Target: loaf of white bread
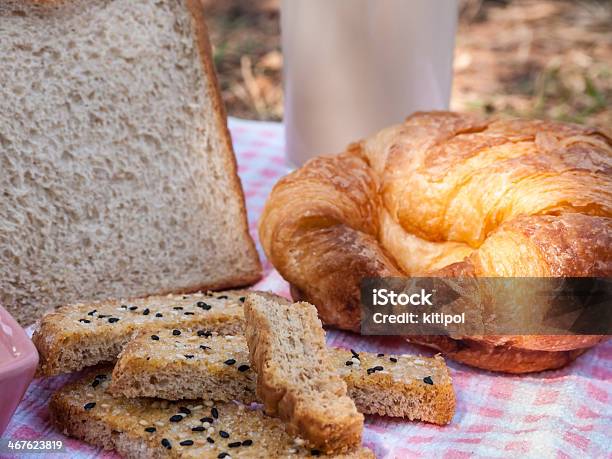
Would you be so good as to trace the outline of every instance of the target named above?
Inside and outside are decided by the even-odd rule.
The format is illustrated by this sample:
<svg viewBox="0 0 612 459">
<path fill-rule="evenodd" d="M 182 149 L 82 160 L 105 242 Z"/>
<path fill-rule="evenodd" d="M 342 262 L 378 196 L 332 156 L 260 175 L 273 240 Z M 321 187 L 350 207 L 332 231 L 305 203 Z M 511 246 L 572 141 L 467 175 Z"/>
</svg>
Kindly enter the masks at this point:
<svg viewBox="0 0 612 459">
<path fill-rule="evenodd" d="M 260 277 L 261 266 L 247 226 L 244 199 L 214 71 L 201 2 L 196 0 L 157 1 L 141 0 L 69 0 L 54 2 L 0 0 L 0 114 L 0 194 L 0 302 L 23 324 L 33 322 L 46 309 L 61 304 L 121 297 L 225 288 L 251 284 Z"/>
</svg>

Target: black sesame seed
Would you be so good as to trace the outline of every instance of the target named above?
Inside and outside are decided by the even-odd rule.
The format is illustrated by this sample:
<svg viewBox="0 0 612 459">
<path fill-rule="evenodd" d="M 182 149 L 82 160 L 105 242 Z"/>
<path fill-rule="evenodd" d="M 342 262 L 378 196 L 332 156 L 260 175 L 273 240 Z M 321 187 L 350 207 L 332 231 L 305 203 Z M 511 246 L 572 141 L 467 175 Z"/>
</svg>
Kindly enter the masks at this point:
<svg viewBox="0 0 612 459">
<path fill-rule="evenodd" d="M 177 329 L 174 329 L 172 333 L 174 336 L 178 336 L 181 335 L 181 331 Z"/>
<path fill-rule="evenodd" d="M 95 376 L 95 379 L 101 380 L 105 380 L 107 379 L 107 375 L 105 374 L 99 374 Z"/>
<path fill-rule="evenodd" d="M 208 346 L 202 345 L 198 346 L 200 347 L 200 349 L 204 350 L 208 349 L 212 349 Z"/>
<path fill-rule="evenodd" d="M 228 456 L 230 455 L 226 452 L 223 452 L 221 453 L 216 457 L 219 459 L 223 459 Z"/>
<path fill-rule="evenodd" d="M 221 295 L 221 296 L 216 297 L 219 299 L 227 299 L 229 298 L 225 295 Z"/>
<path fill-rule="evenodd" d="M 133 306 L 129 307 L 129 310 L 132 311 L 137 310 L 137 306 Z"/>
<path fill-rule="evenodd" d="M 236 360 L 234 359 L 229 359 L 224 362 L 227 365 L 234 365 L 236 362 Z"/>
<path fill-rule="evenodd" d="M 183 420 L 183 416 L 182 416 L 178 414 L 170 417 L 169 420 L 171 422 L 179 422 Z"/>
<path fill-rule="evenodd" d="M 354 357 L 358 359 L 360 358 L 358 353 L 356 352 L 352 349 L 350 349 L 350 351 L 353 356 Z"/>
<path fill-rule="evenodd" d="M 145 432 L 152 433 L 156 432 L 156 428 L 154 427 L 147 427 L 143 430 L 145 430 Z"/>
<path fill-rule="evenodd" d="M 190 315 L 194 315 L 195 313 L 193 312 L 188 311 L 184 312 L 184 315 L 188 316 Z"/>
<path fill-rule="evenodd" d="M 108 322 L 111 323 L 115 323 L 119 321 L 121 319 L 114 317 L 112 317 L 108 319 Z"/>
<path fill-rule="evenodd" d="M 243 372 L 244 372 L 250 369 L 250 366 L 245 364 L 238 366 L 238 371 Z"/>
<path fill-rule="evenodd" d="M 84 323 L 90 323 L 91 321 L 87 319 L 79 319 L 79 322 Z"/>
<path fill-rule="evenodd" d="M 103 319 L 111 316 L 108 315 L 102 314 L 100 314 L 96 317 L 99 319 Z"/>
<path fill-rule="evenodd" d="M 96 403 L 94 402 L 90 402 L 86 404 L 85 403 L 84 408 L 85 410 L 89 410 L 93 409 L 96 405 Z"/>
<path fill-rule="evenodd" d="M 254 442 L 250 439 L 249 439 L 242 441 L 242 446 L 251 446 L 253 443 Z"/>
<path fill-rule="evenodd" d="M 164 437 L 161 441 L 161 445 L 165 447 L 166 449 L 170 449 L 172 448 L 171 444 L 169 440 L 165 438 Z"/>
<path fill-rule="evenodd" d="M 318 456 L 322 453 L 318 450 L 315 449 L 311 450 L 311 452 L 310 452 L 312 456 Z"/>
<path fill-rule="evenodd" d="M 100 384 L 100 380 L 96 379 L 94 379 L 94 380 L 91 385 L 91 386 L 95 388 L 96 387 Z"/>
<path fill-rule="evenodd" d="M 128 308 L 127 305 L 123 304 L 120 306 L 122 309 L 127 309 Z"/>
<path fill-rule="evenodd" d="M 431 376 L 426 376 L 428 377 L 423 378 L 423 382 L 427 384 L 432 385 L 434 384 L 432 379 Z"/>
<path fill-rule="evenodd" d="M 192 446 L 194 444 L 193 440 L 185 440 L 178 443 L 182 446 Z"/>
<path fill-rule="evenodd" d="M 394 357 L 390 357 L 390 359 L 389 360 L 394 363 L 395 363 L 399 360 L 398 359 Z"/>
<path fill-rule="evenodd" d="M 368 368 L 367 370 L 367 374 L 369 375 L 375 372 L 376 371 L 372 369 L 374 368 Z"/>
<path fill-rule="evenodd" d="M 211 414 L 213 418 L 218 419 L 219 415 L 218 411 L 216 407 L 213 407 L 211 410 Z"/>
<path fill-rule="evenodd" d="M 207 437 L 207 442 L 212 444 L 215 443 L 214 439 L 210 438 L 212 437 Z"/>
<path fill-rule="evenodd" d="M 151 335 L 151 339 L 155 341 L 159 341 L 160 337 L 159 339 L 159 336 L 155 335 Z"/>
<path fill-rule="evenodd" d="M 202 301 L 200 301 L 196 303 L 196 306 L 200 308 L 206 310 L 210 310 L 212 306 Z"/>
<path fill-rule="evenodd" d="M 172 308 L 175 310 L 183 310 L 183 307 L 179 306 L 177 306 Z"/>
<path fill-rule="evenodd" d="M 142 314 L 145 315 L 149 315 L 150 311 L 147 307 L 146 309 L 144 309 Z"/>
<path fill-rule="evenodd" d="M 198 336 L 201 337 L 210 337 L 212 336 L 212 332 L 207 330 L 199 330 L 197 333 Z"/>
<path fill-rule="evenodd" d="M 228 447 L 232 448 L 239 447 L 240 447 L 242 443 L 239 441 L 235 442 L 228 443 Z"/>
<path fill-rule="evenodd" d="M 189 415 L 191 414 L 191 410 L 186 407 L 182 406 L 179 408 L 179 412 L 182 413 Z"/>
<path fill-rule="evenodd" d="M 219 434 L 222 438 L 229 438 L 230 436 L 230 434 L 228 432 L 221 430 L 220 429 Z"/>
<path fill-rule="evenodd" d="M 156 317 L 160 318 L 163 317 L 163 314 L 159 313 L 156 313 L 155 316 Z"/>
<path fill-rule="evenodd" d="M 193 359 L 194 357 L 194 355 L 190 354 L 186 354 L 183 356 L 187 359 Z"/>
<path fill-rule="evenodd" d="M 350 366 L 354 364 L 355 363 L 351 360 L 349 360 L 345 362 L 346 367 L 347 366 Z"/>
<path fill-rule="evenodd" d="M 382 371 L 385 369 L 381 366 L 376 366 L 372 368 L 374 369 L 372 370 L 377 371 Z"/>
<path fill-rule="evenodd" d="M 197 427 L 193 427 L 191 430 L 195 432 L 202 432 L 206 430 L 203 426 L 195 426 Z"/>
<path fill-rule="evenodd" d="M 200 422 L 204 423 L 205 422 L 212 423 L 214 422 L 213 418 L 209 417 L 204 417 L 200 419 Z"/>
<path fill-rule="evenodd" d="M 377 357 L 384 357 L 385 354 L 383 353 L 379 353 L 378 352 Z"/>
<path fill-rule="evenodd" d="M 244 302 L 246 298 L 243 296 L 244 297 L 240 297 L 239 300 L 241 303 L 245 303 Z"/>
<path fill-rule="evenodd" d="M 88 313 L 89 316 L 92 316 L 98 311 L 95 309 L 89 312 Z"/>
</svg>

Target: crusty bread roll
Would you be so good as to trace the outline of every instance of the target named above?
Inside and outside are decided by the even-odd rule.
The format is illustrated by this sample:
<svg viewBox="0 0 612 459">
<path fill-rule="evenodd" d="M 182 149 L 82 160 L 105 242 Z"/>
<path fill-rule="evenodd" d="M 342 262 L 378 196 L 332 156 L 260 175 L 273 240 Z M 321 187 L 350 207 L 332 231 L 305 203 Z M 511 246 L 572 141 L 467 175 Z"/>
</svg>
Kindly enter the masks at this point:
<svg viewBox="0 0 612 459">
<path fill-rule="evenodd" d="M 227 288 L 251 284 L 261 277 L 261 265 L 248 229 L 244 200 L 221 99 L 219 94 L 200 0 L 153 1 L 143 0 L 0 0 L 0 114 L 0 194 L 0 301 L 23 325 L 33 322 L 49 307 L 83 301 Z"/>
<path fill-rule="evenodd" d="M 292 286 L 293 297 L 316 304 L 323 322 L 348 330 L 359 330 L 359 281 L 366 276 L 402 276 L 607 277 L 612 275 L 612 140 L 601 132 L 575 125 L 543 121 L 513 120 L 486 121 L 472 116 L 447 112 L 416 113 L 403 122 L 351 146 L 341 155 L 316 158 L 281 180 L 272 191 L 260 223 L 260 238 L 268 258 Z M 511 372 L 537 371 L 562 366 L 602 339 L 597 336 L 533 337 L 473 337 L 454 339 L 447 337 L 410 337 L 412 341 L 438 348 L 454 359 L 483 368 Z"/>
</svg>

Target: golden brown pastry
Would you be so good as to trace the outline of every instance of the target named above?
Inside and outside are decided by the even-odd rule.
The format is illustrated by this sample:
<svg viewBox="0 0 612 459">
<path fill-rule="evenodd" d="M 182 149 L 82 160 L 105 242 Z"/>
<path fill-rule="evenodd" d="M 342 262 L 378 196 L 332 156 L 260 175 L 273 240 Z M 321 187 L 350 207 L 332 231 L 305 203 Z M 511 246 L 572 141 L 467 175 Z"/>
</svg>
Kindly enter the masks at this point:
<svg viewBox="0 0 612 459">
<path fill-rule="evenodd" d="M 316 304 L 323 322 L 344 329 L 359 330 L 359 283 L 363 276 L 454 276 L 555 277 L 612 276 L 612 139 L 599 131 L 571 124 L 526 120 L 483 120 L 472 116 L 448 112 L 413 113 L 404 123 L 386 129 L 371 137 L 348 147 L 347 151 L 336 156 L 315 158 L 277 183 L 267 203 L 260 224 L 260 238 L 268 258 L 291 285 L 294 298 Z M 448 338 L 450 337 L 410 337 L 412 341 L 440 349 L 454 359 L 483 368 L 512 372 L 525 372 L 560 367 L 599 341 L 602 337 L 550 336 Z"/>
</svg>

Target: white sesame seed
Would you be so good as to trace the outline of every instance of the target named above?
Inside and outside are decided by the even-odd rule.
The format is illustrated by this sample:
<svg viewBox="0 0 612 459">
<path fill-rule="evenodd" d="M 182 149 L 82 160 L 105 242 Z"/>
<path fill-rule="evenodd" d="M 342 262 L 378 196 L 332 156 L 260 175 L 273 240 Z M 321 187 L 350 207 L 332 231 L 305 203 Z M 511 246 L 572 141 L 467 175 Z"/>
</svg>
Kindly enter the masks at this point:
<svg viewBox="0 0 612 459">
<path fill-rule="evenodd" d="M 215 430 L 213 427 L 209 427 L 207 430 L 208 435 L 209 434 L 213 434 Z"/>
<path fill-rule="evenodd" d="M 302 446 L 306 443 L 305 442 L 302 438 L 298 437 L 297 436 L 294 440 L 294 444 L 298 446 Z"/>
<path fill-rule="evenodd" d="M 180 359 L 186 360 L 186 357 L 184 355 L 180 354 L 179 355 L 177 352 L 176 357 Z"/>
<path fill-rule="evenodd" d="M 203 405 L 198 405 L 194 406 L 190 409 L 195 411 L 199 410 L 203 408 Z"/>
<path fill-rule="evenodd" d="M 139 424 L 143 426 L 147 426 L 148 424 L 149 423 L 145 420 L 141 420 L 140 419 Z"/>
<path fill-rule="evenodd" d="M 289 455 L 290 454 L 296 454 L 298 451 L 299 450 L 295 448 L 291 448 L 287 451 Z"/>
<path fill-rule="evenodd" d="M 214 404 L 214 402 L 210 400 L 208 400 L 204 402 L 205 406 L 210 407 L 212 407 Z"/>
<path fill-rule="evenodd" d="M 103 408 L 106 409 L 110 407 L 110 405 L 105 403 L 104 403 L 100 405 L 102 409 Z"/>
<path fill-rule="evenodd" d="M 423 360 L 419 359 L 415 359 L 413 362 L 416 364 L 424 364 L 425 362 Z"/>
<path fill-rule="evenodd" d="M 166 424 L 164 422 L 160 421 L 156 421 L 155 424 L 156 425 L 160 427 L 162 427 Z"/>
<path fill-rule="evenodd" d="M 202 426 L 207 429 L 212 426 L 211 425 L 209 422 L 208 422 L 203 422 Z"/>
</svg>

